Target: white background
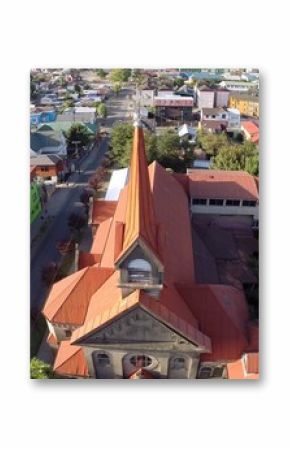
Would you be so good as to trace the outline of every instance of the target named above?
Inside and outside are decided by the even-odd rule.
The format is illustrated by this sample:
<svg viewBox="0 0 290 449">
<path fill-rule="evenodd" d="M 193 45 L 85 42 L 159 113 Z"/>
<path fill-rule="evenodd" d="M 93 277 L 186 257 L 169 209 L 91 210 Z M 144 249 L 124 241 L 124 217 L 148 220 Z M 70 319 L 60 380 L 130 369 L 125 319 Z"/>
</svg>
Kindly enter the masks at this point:
<svg viewBox="0 0 290 449">
<path fill-rule="evenodd" d="M 6 1 L 1 12 L 1 149 L 1 308 L 1 393 L 0 398 L 2 411 L 0 441 L 1 448 L 42 447 L 96 448 L 119 447 L 188 448 L 192 447 L 239 448 L 289 447 L 289 365 L 288 332 L 290 327 L 289 294 L 289 151 L 289 15 L 286 1 L 264 2 L 244 0 L 238 2 L 226 1 L 139 2 L 135 1 L 101 2 L 84 0 L 80 2 L 53 0 L 42 2 L 38 1 Z M 29 151 L 29 71 L 31 67 L 64 67 L 167 67 L 259 67 L 261 72 L 261 247 L 261 360 L 262 378 L 259 383 L 163 382 L 134 382 L 58 381 L 38 382 L 29 380 L 29 193 L 28 187 Z"/>
</svg>

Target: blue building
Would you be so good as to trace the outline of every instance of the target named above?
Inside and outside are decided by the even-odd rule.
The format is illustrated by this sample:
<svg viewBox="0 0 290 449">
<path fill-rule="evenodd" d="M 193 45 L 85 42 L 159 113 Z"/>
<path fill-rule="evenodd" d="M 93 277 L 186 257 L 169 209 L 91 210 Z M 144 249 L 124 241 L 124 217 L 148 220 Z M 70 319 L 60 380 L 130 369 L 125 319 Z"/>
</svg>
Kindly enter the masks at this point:
<svg viewBox="0 0 290 449">
<path fill-rule="evenodd" d="M 46 123 L 51 122 L 56 120 L 56 118 L 57 114 L 55 110 L 51 110 L 49 111 L 35 112 L 31 112 L 30 117 L 30 123 L 31 125 L 35 125 L 37 126 L 42 123 Z"/>
</svg>

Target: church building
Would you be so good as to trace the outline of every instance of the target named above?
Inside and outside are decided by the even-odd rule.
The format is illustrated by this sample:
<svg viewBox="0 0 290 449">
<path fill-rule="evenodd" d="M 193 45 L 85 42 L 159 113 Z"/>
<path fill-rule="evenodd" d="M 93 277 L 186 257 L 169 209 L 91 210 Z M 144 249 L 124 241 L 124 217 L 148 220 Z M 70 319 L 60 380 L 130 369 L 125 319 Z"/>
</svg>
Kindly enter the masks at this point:
<svg viewBox="0 0 290 449">
<path fill-rule="evenodd" d="M 53 285 L 42 311 L 50 331 L 48 342 L 55 351 L 54 372 L 66 378 L 159 379 L 208 379 L 213 378 L 228 379 L 258 379 L 258 356 L 257 327 L 250 320 L 248 307 L 243 290 L 230 285 L 216 284 L 202 284 L 197 282 L 194 249 L 195 242 L 192 237 L 190 201 L 182 181 L 154 161 L 148 168 L 146 160 L 143 130 L 138 119 L 135 123 L 133 145 L 128 180 L 117 201 L 109 204 L 107 214 L 102 206 L 102 216 L 96 229 L 91 252 L 82 256 L 82 263 L 79 270 Z"/>
</svg>

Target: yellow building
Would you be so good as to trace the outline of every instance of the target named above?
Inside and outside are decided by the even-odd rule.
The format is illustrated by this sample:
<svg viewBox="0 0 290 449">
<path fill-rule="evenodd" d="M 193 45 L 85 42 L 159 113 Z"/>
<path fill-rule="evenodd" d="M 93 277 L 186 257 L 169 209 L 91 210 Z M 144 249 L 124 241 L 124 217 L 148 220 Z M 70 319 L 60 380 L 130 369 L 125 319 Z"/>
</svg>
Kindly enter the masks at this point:
<svg viewBox="0 0 290 449">
<path fill-rule="evenodd" d="M 254 117 L 259 117 L 259 98 L 254 96 L 247 95 L 241 94 L 231 94 L 229 98 L 229 107 L 238 109 L 240 111 L 241 115 L 253 116 Z"/>
</svg>

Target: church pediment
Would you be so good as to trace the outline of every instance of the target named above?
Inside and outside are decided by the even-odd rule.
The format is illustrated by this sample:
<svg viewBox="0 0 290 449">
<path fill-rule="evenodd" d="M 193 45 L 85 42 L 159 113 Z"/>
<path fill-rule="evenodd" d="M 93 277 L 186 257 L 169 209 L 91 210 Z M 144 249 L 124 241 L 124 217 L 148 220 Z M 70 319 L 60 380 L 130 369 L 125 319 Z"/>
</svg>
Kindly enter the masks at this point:
<svg viewBox="0 0 290 449">
<path fill-rule="evenodd" d="M 186 340 L 162 323 L 140 308 L 138 308 L 129 312 L 124 316 L 112 323 L 79 341 L 80 344 L 86 344 L 90 345 L 97 344 L 112 344 L 116 343 L 120 344 L 125 343 L 137 343 L 141 342 L 146 343 L 177 343 L 181 340 L 185 341 Z"/>
</svg>

